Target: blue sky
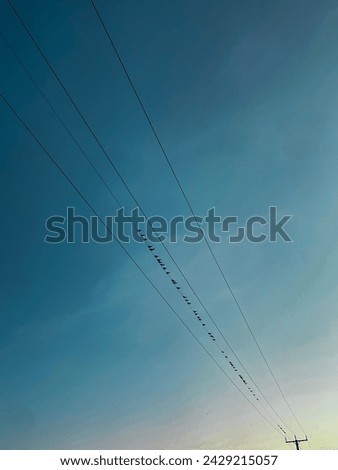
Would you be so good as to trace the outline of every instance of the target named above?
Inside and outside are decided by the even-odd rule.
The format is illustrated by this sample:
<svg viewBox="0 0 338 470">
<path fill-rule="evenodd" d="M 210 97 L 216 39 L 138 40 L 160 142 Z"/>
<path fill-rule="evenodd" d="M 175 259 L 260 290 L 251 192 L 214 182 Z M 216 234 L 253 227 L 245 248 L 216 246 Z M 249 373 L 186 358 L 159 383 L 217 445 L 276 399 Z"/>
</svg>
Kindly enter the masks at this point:
<svg viewBox="0 0 338 470">
<path fill-rule="evenodd" d="M 214 248 L 257 337 L 311 441 L 311 448 L 337 447 L 337 300 L 338 253 L 337 246 L 337 79 L 338 9 L 335 1 L 114 1 L 98 0 L 98 6 L 116 42 L 196 212 L 202 215 L 212 206 L 223 216 L 238 215 L 242 221 L 250 215 L 267 215 L 269 206 L 277 204 L 280 214 L 293 214 L 289 227 L 294 243 L 230 244 L 225 240 Z M 117 245 L 78 244 L 44 244 L 46 218 L 54 214 L 65 214 L 67 206 L 74 206 L 79 214 L 91 213 L 3 103 L 0 108 L 3 127 L 1 166 L 1 258 L 0 448 L 247 448 L 254 449 L 285 448 L 282 437 L 275 433 L 236 391 L 184 329 Z M 26 2 L 15 0 L 16 7 L 147 213 L 169 217 L 190 214 L 88 1 Z M 103 217 L 117 210 L 111 198 L 57 120 L 2 40 L 2 91 Z M 274 385 L 204 245 L 176 245 L 170 248 L 247 367 L 287 422 L 299 432 Z M 5 0 L 1 5 L 1 30 L 128 210 L 133 203 Z M 205 345 L 210 345 L 189 312 L 142 245 L 132 245 L 127 248 Z"/>
</svg>

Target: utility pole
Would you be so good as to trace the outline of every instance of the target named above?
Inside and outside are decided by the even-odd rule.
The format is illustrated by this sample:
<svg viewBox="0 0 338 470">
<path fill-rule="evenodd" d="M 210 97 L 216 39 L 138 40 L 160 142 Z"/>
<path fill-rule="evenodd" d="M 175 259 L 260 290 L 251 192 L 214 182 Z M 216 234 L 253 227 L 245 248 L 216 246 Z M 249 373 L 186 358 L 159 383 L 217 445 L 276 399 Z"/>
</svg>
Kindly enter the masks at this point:
<svg viewBox="0 0 338 470">
<path fill-rule="evenodd" d="M 308 440 L 307 436 L 305 436 L 305 439 L 297 439 L 296 434 L 294 437 L 294 440 L 287 440 L 285 437 L 285 442 L 288 443 L 294 443 L 296 447 L 296 450 L 300 450 L 299 443 L 302 442 L 307 442 Z"/>
</svg>

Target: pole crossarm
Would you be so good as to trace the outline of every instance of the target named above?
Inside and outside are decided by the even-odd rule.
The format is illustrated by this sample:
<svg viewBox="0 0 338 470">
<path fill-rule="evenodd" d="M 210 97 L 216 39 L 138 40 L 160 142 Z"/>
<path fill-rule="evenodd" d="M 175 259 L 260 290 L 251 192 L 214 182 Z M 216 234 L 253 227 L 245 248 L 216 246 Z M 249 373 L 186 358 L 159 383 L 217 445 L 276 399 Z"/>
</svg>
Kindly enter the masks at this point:
<svg viewBox="0 0 338 470">
<path fill-rule="evenodd" d="M 285 437 L 285 442 L 287 443 L 291 443 L 295 444 L 297 450 L 300 450 L 299 443 L 302 442 L 308 442 L 308 439 L 306 435 L 305 438 L 306 439 L 298 439 L 295 434 L 294 439 L 295 440 L 287 440 Z"/>
</svg>

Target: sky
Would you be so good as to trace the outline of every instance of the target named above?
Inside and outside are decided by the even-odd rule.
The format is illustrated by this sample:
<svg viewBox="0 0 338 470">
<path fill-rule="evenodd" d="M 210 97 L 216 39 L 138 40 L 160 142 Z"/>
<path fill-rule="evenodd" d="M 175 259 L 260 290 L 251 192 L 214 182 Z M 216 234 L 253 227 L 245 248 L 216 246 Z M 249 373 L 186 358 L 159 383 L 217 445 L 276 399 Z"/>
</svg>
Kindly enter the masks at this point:
<svg viewBox="0 0 338 470">
<path fill-rule="evenodd" d="M 118 1 L 97 0 L 97 5 L 133 79 L 194 210 L 203 217 L 211 206 L 222 216 L 237 215 L 242 222 L 252 215 L 268 216 L 269 206 L 277 206 L 279 215 L 293 215 L 287 229 L 294 242 L 229 244 L 227 237 L 212 246 L 259 343 L 310 441 L 303 449 L 338 449 L 337 344 L 338 325 L 337 162 L 338 5 L 335 1 L 166 0 Z M 1 199 L 0 449 L 288 449 L 283 437 L 268 424 L 224 376 L 117 244 L 45 243 L 45 220 L 52 215 L 65 215 L 68 205 L 89 218 L 91 212 L 2 100 Z M 17 1 L 13 3 L 147 214 L 167 217 L 191 215 L 89 1 Z M 1 43 L 1 92 L 102 216 L 115 214 L 116 205 L 2 38 Z M 169 246 L 192 284 L 252 376 L 293 431 L 303 438 L 303 433 L 288 410 L 204 244 L 180 243 Z M 136 206 L 8 4 L 1 1 L 1 32 L 128 211 Z M 214 357 L 219 353 L 142 244 L 130 243 L 126 247 L 155 285 Z M 223 367 L 240 388 L 237 377 L 224 360 Z"/>
</svg>

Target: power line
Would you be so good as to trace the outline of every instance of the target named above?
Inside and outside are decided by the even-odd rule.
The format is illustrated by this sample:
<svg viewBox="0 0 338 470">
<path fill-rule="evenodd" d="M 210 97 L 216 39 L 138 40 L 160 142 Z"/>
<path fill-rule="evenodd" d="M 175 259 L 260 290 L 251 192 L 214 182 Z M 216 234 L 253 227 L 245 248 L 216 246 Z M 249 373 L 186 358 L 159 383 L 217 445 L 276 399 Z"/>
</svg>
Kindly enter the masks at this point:
<svg viewBox="0 0 338 470">
<path fill-rule="evenodd" d="M 155 138 L 180 190 L 186 203 L 198 226 L 202 228 L 196 217 L 194 210 L 173 166 L 159 136 L 150 116 L 147 111 L 133 81 L 117 48 L 94 1 L 95 0 L 90 0 L 109 41 L 123 70 L 128 81 L 141 108 Z M 266 357 L 261 348 L 238 300 L 230 284 L 228 279 L 218 261 L 208 241 L 203 234 L 203 238 L 212 257 L 230 293 L 240 313 L 251 336 L 272 377 L 287 406 L 295 420 L 303 432 L 305 432 L 293 410 L 282 389 Z"/>
<path fill-rule="evenodd" d="M 80 190 L 72 181 L 63 169 L 41 142 L 9 102 L 3 95 L 0 95 L 3 101 L 17 118 L 21 124 L 32 137 L 48 158 L 72 187 L 91 211 L 95 214 L 98 219 L 106 228 L 124 252 L 166 304 L 186 329 L 194 338 L 221 371 L 241 394 L 260 415 L 267 422 L 272 426 L 274 430 L 280 434 L 282 434 L 279 429 L 274 426 L 264 415 L 248 398 L 231 378 L 218 362 L 214 358 L 211 354 L 173 307 L 170 304 L 157 287 L 148 276 L 140 265 L 118 239 L 99 214 Z"/>
<path fill-rule="evenodd" d="M 107 159 L 132 198 L 139 208 L 146 219 L 148 225 L 151 225 L 144 211 L 125 180 L 111 159 L 95 133 L 82 113 L 60 78 L 50 63 L 48 59 L 28 28 L 23 21 L 18 12 L 9 0 L 8 0 L 13 10 L 33 42 L 37 48 L 60 85 L 75 108 Z M 283 424 L 293 433 L 291 429 L 272 405 L 266 396 L 256 382 L 252 377 L 214 320 L 212 316 L 187 278 L 182 269 L 176 261 L 169 250 L 158 236 L 160 242 L 191 290 L 221 336 L 239 363 L 268 405 Z M 1 33 L 4 40 L 15 56 L 46 101 L 66 131 L 105 186 L 118 205 L 123 206 L 112 192 L 109 186 L 78 142 L 67 127 L 62 119 L 37 83 L 32 76 L 4 35 Z"/>
<path fill-rule="evenodd" d="M 19 13 L 12 4 L 10 0 L 8 2 L 24 28 L 37 48 L 60 85 L 77 111 L 88 129 L 105 156 L 132 198 L 138 206 L 149 224 L 148 218 L 123 177 L 111 159 L 103 146 L 76 103 L 64 85 L 62 81 L 52 66 L 45 54 L 22 19 Z M 232 352 L 257 388 L 262 396 L 279 419 L 291 430 L 271 404 L 260 388 L 258 386 L 234 351 L 230 344 L 215 322 L 203 303 L 194 289 L 164 243 L 159 239 L 164 248 L 187 283 L 190 288 L 193 292 L 222 337 Z M 106 187 L 117 203 L 120 203 L 111 191 L 109 187 L 102 177 L 94 167 L 88 157 L 76 142 L 77 145 Z"/>
</svg>

